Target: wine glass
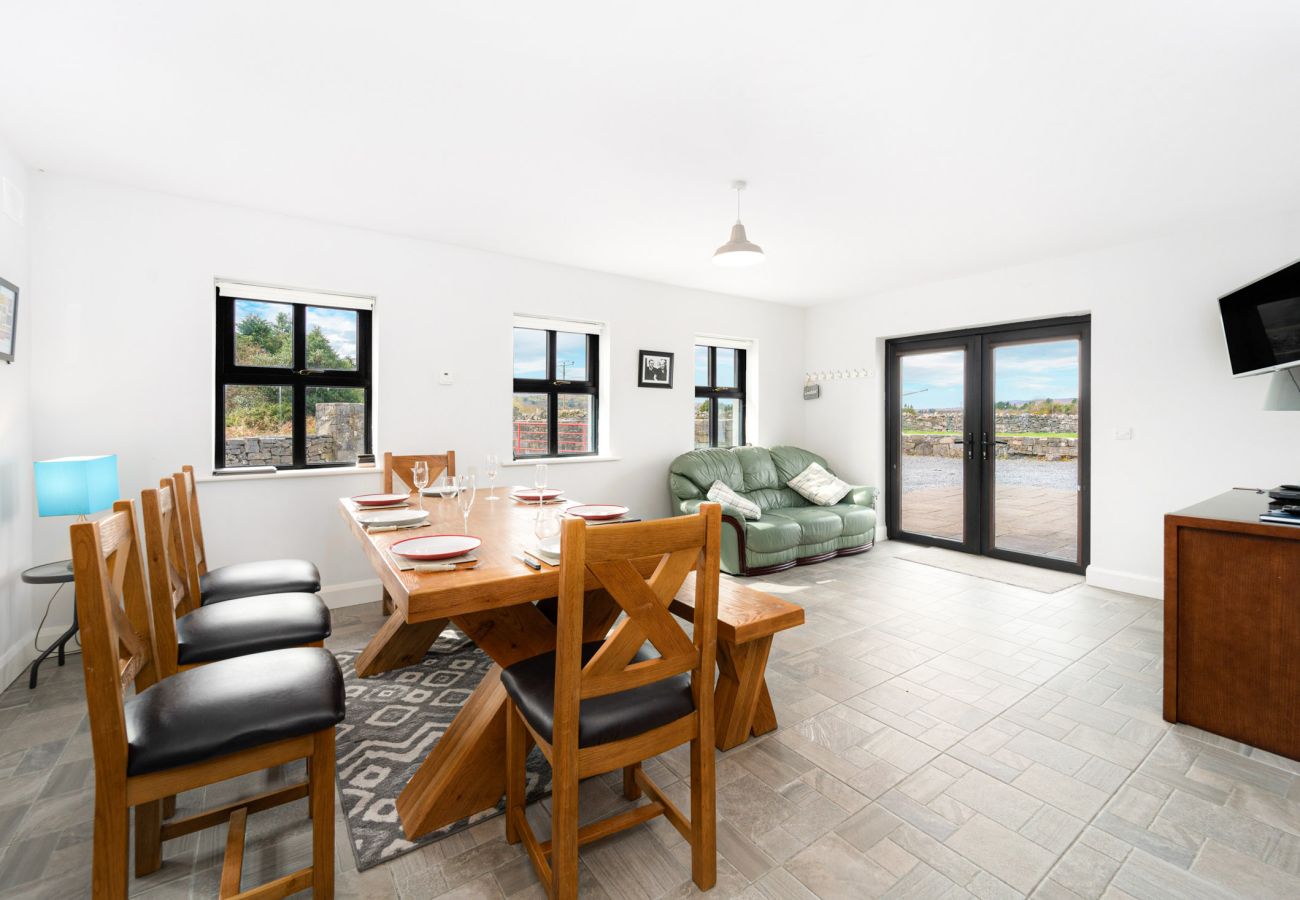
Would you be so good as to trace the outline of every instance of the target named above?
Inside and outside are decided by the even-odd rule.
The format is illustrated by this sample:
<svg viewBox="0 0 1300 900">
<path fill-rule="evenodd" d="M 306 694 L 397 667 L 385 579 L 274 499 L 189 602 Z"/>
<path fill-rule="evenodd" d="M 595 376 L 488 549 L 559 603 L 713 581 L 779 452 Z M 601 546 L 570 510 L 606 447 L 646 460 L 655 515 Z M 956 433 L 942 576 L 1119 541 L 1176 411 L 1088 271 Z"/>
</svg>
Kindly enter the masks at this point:
<svg viewBox="0 0 1300 900">
<path fill-rule="evenodd" d="M 544 492 L 547 486 L 548 480 L 548 466 L 545 464 L 536 464 L 534 471 L 534 487 L 537 492 L 539 507 L 544 501 Z"/>
<path fill-rule="evenodd" d="M 558 535 L 560 531 L 560 522 L 555 510 L 549 510 L 539 505 L 534 524 L 534 533 L 538 540 L 538 549 L 541 550 L 548 539 Z"/>
<path fill-rule="evenodd" d="M 423 511 L 423 489 L 427 487 L 429 483 L 429 472 L 428 463 L 422 460 L 414 461 L 412 473 L 412 480 L 417 492 L 417 496 L 420 510 Z"/>
<path fill-rule="evenodd" d="M 468 533 L 468 518 L 475 499 L 476 489 L 476 476 L 472 473 L 456 476 L 456 499 L 463 516 L 464 526 L 464 533 Z"/>
<path fill-rule="evenodd" d="M 489 479 L 490 491 L 488 501 L 496 501 L 495 492 L 495 479 L 498 475 L 499 463 L 498 457 L 494 454 L 488 454 L 486 458 L 485 465 L 486 474 Z"/>
</svg>

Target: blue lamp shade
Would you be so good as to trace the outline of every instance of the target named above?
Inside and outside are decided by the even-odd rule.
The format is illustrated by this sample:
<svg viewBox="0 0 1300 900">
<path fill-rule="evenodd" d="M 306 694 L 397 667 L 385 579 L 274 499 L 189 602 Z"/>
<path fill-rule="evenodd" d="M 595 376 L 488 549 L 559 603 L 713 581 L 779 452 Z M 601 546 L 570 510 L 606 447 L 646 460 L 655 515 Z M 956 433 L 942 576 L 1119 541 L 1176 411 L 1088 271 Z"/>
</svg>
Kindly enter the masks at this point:
<svg viewBox="0 0 1300 900">
<path fill-rule="evenodd" d="M 41 517 L 74 515 L 87 515 L 109 508 L 119 497 L 119 489 L 116 454 L 100 456 L 70 457 L 35 462 L 35 481 L 38 510 Z"/>
</svg>

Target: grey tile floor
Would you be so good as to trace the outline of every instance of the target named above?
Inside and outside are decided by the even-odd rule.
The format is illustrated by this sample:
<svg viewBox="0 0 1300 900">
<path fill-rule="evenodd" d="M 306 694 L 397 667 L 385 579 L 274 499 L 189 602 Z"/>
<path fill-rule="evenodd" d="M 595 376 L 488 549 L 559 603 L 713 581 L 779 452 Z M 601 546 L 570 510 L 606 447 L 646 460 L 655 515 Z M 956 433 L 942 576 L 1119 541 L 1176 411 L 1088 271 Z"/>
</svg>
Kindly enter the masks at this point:
<svg viewBox="0 0 1300 900">
<path fill-rule="evenodd" d="M 868 554 L 786 572 L 756 583 L 806 605 L 807 625 L 778 637 L 769 673 L 781 729 L 719 757 L 719 898 L 899 897 L 1163 898 L 1300 897 L 1300 764 L 1160 719 L 1161 611 L 1157 602 L 1082 586 L 1047 595 L 907 562 L 896 556 L 908 546 L 883 543 Z M 93 777 L 79 667 L 46 668 L 37 692 L 16 683 L 0 696 L 0 899 L 88 896 Z M 357 873 L 340 819 L 337 830 L 339 897 L 541 897 L 541 891 L 521 850 L 505 844 L 499 818 L 364 873 Z M 660 820 L 587 847 L 582 855 L 583 897 L 645 900 L 692 895 L 687 848 L 672 827 Z M 224 830 L 214 829 L 168 845 L 163 870 L 131 886 L 134 897 L 215 897 Z M 309 831 L 302 803 L 251 817 L 246 884 L 288 871 L 307 860 Z M 359 647 L 379 623 L 377 604 L 337 612 L 334 646 Z M 679 803 L 687 798 L 687 755 L 674 751 L 651 764 L 649 771 Z M 584 783 L 583 815 L 597 818 L 623 805 L 614 777 Z M 230 798 L 267 782 L 262 775 L 182 797 L 183 809 Z M 535 828 L 545 835 L 545 817 L 534 807 Z"/>
</svg>

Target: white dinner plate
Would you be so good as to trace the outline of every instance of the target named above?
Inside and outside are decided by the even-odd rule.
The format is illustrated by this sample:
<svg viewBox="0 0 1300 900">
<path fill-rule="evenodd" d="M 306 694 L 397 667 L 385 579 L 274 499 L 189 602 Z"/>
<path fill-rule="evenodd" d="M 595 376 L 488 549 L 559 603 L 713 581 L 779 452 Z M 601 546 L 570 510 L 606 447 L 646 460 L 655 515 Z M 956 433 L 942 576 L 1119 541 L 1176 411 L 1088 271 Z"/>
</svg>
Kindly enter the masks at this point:
<svg viewBox="0 0 1300 900">
<path fill-rule="evenodd" d="M 354 496 L 350 499 L 359 506 L 368 508 L 385 507 L 393 507 L 405 504 L 409 495 L 392 493 L 373 493 Z"/>
<path fill-rule="evenodd" d="M 563 490 L 557 489 L 545 489 L 527 488 L 514 491 L 512 495 L 513 498 L 527 502 L 550 501 L 560 498 L 563 494 Z"/>
<path fill-rule="evenodd" d="M 407 507 L 394 509 L 368 510 L 357 514 L 357 520 L 366 526 L 402 526 L 414 524 L 428 520 L 428 512 Z"/>
<path fill-rule="evenodd" d="M 564 510 L 567 514 L 594 521 L 600 521 L 618 518 L 627 514 L 629 510 L 627 507 L 619 505 L 603 505 L 595 504 L 574 506 Z"/>
<path fill-rule="evenodd" d="M 549 562 L 552 561 L 558 563 L 560 558 L 561 539 L 558 535 L 539 541 L 537 547 L 540 555 Z"/>
<path fill-rule="evenodd" d="M 407 539 L 391 545 L 389 549 L 392 553 L 412 560 L 431 560 L 444 559 L 469 553 L 481 546 L 482 540 L 471 535 L 449 534 L 439 534 Z"/>
</svg>

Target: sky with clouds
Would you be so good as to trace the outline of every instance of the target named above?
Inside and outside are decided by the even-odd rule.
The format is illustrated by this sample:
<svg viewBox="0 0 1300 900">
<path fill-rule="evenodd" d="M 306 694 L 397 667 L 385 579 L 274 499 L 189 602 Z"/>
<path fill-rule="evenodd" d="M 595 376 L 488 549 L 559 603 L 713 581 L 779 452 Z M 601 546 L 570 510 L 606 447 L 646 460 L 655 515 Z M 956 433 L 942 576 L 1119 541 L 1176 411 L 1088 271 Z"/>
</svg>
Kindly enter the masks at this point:
<svg viewBox="0 0 1300 900">
<path fill-rule="evenodd" d="M 357 313 L 353 310 L 318 307 L 307 307 L 307 331 L 318 326 L 339 355 L 346 358 L 356 359 L 357 329 Z M 251 316 L 259 316 L 268 322 L 274 322 L 277 316 L 282 312 L 292 317 L 294 308 L 288 304 L 240 299 L 236 304 L 236 325 Z"/>
<path fill-rule="evenodd" d="M 996 401 L 1021 402 L 1038 399 L 1069 399 L 1078 397 L 1078 362 L 1079 344 L 1077 339 L 1003 346 L 994 349 Z M 951 409 L 962 407 L 964 382 L 964 353 L 959 350 L 910 354 L 902 360 L 902 380 L 903 402 L 917 409 Z"/>
</svg>

